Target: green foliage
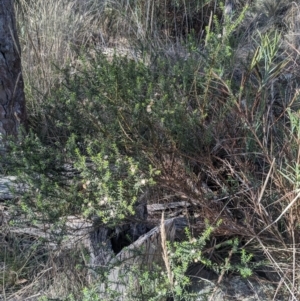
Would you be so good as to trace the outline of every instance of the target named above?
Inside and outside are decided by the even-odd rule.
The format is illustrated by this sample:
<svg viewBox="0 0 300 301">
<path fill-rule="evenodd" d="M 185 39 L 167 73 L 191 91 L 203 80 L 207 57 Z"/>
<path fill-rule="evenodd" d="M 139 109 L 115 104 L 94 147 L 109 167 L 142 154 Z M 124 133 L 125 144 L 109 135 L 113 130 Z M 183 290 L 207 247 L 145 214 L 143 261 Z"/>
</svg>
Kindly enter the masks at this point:
<svg viewBox="0 0 300 301">
<path fill-rule="evenodd" d="M 283 60 L 278 61 L 278 52 L 280 48 L 280 44 L 282 40 L 280 34 L 276 31 L 262 35 L 258 31 L 259 41 L 256 41 L 257 46 L 256 51 L 251 62 L 250 69 L 252 70 L 256 67 L 261 78 L 260 87 L 258 91 L 259 92 L 268 84 L 270 84 L 271 80 L 277 78 L 287 62 Z"/>
<path fill-rule="evenodd" d="M 133 158 L 123 155 L 121 155 L 116 145 L 100 145 L 97 141 L 88 146 L 87 150 L 87 157 L 82 154 L 78 148 L 75 150 L 77 159 L 74 165 L 76 169 L 80 172 L 81 180 L 84 184 L 84 188 L 80 195 L 83 199 L 82 206 L 82 212 L 85 217 L 98 216 L 104 224 L 111 223 L 115 224 L 134 214 L 134 205 L 137 201 L 137 197 L 141 189 L 145 186 L 152 183 L 152 179 L 148 179 L 140 172 L 138 164 Z"/>
<path fill-rule="evenodd" d="M 215 227 L 207 225 L 206 230 L 197 238 L 192 237 L 188 229 L 186 229 L 186 234 L 188 239 L 186 241 L 176 242 L 169 244 L 170 256 L 170 261 L 172 272 L 174 276 L 174 283 L 172 289 L 173 296 L 175 297 L 175 300 L 181 300 L 185 296 L 193 297 L 193 293 L 188 293 L 187 289 L 190 283 L 190 279 L 186 272 L 191 264 L 197 262 L 201 263 L 205 266 L 212 267 L 212 262 L 202 253 L 207 241 L 211 236 L 215 228 Z M 217 227 L 220 226 L 221 222 L 217 224 Z"/>
<path fill-rule="evenodd" d="M 240 242 L 237 238 L 235 239 L 231 239 L 223 242 L 215 246 L 216 249 L 219 249 L 223 247 L 229 248 L 228 255 L 221 264 L 213 264 L 212 267 L 214 271 L 218 274 L 229 273 L 233 273 L 231 272 L 237 273 L 244 278 L 248 278 L 253 274 L 256 269 L 265 264 L 264 262 L 257 262 L 253 261 L 253 254 L 247 252 L 247 250 L 240 246 Z"/>
<path fill-rule="evenodd" d="M 15 173 L 25 189 L 16 193 L 20 195 L 20 206 L 17 210 L 26 213 L 27 219 L 33 221 L 37 220 L 44 221 L 59 222 L 60 218 L 72 214 L 82 214 L 88 218 L 98 216 L 102 222 L 116 225 L 121 220 L 134 214 L 134 205 L 141 190 L 144 186 L 154 184 L 153 179 L 140 171 L 138 163 L 131 157 L 121 154 L 116 145 L 96 142 L 90 142 L 86 148 L 78 147 L 76 136 L 72 135 L 65 145 L 64 151 L 60 153 L 60 148 L 50 148 L 44 145 L 35 134 L 30 134 L 18 144 L 12 143 L 10 161 L 12 165 L 10 172 Z"/>
<path fill-rule="evenodd" d="M 94 59 L 82 57 L 83 64 L 87 59 L 90 63 L 85 63 L 83 68 L 79 68 L 72 76 L 65 69 L 66 83 L 44 103 L 45 111 L 50 111 L 57 118 L 53 119 L 51 115 L 45 117 L 49 126 L 48 130 L 55 134 L 51 136 L 55 143 L 65 143 L 68 136 L 75 133 L 78 144 L 95 139 L 101 143 L 115 143 L 120 151 L 132 154 L 139 159 L 142 149 L 145 157 L 153 155 L 153 148 L 160 149 L 168 148 L 177 146 L 180 150 L 188 152 L 192 149 L 201 148 L 203 144 L 210 143 L 201 139 L 198 133 L 203 132 L 203 126 L 201 122 L 204 118 L 201 114 L 202 101 L 199 94 L 203 91 L 201 84 L 205 80 L 198 72 L 201 62 L 197 62 L 192 58 L 187 61 L 179 61 L 172 65 L 167 61 L 161 58 L 157 59 L 155 66 L 151 67 L 139 62 L 137 63 L 127 58 L 114 57 L 112 62 L 99 53 Z M 44 140 L 44 132 L 39 132 L 40 137 Z M 141 159 L 147 167 L 150 162 Z"/>
<path fill-rule="evenodd" d="M 300 186 L 300 150 L 299 146 L 300 140 L 300 120 L 299 111 L 293 113 L 289 107 L 288 111 L 290 123 L 290 138 L 291 150 L 293 153 L 295 158 L 298 158 L 294 161 L 286 164 L 286 166 L 279 171 L 282 176 L 286 179 L 286 186 L 292 190 L 297 192 Z"/>
</svg>

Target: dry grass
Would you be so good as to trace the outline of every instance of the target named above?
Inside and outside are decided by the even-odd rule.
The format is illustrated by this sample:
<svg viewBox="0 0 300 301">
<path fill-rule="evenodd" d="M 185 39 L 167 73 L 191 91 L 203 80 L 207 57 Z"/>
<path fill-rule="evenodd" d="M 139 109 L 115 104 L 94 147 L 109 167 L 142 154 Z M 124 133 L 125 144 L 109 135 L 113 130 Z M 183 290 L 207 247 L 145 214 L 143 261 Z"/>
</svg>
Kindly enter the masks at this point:
<svg viewBox="0 0 300 301">
<path fill-rule="evenodd" d="M 63 0 L 46 2 L 41 0 L 31 2 L 20 0 L 16 8 L 16 12 L 18 20 L 19 35 L 22 51 L 23 76 L 26 84 L 27 104 L 29 113 L 33 116 L 36 114 L 37 108 L 44 98 L 50 95 L 52 90 L 63 79 L 57 69 L 71 68 L 71 66 L 75 65 L 78 58 L 78 52 L 81 47 L 85 48 L 97 39 L 101 41 L 101 26 L 100 22 L 101 18 L 101 6 L 96 7 L 95 1 L 69 1 Z M 96 10 L 99 10 L 100 17 L 96 19 Z"/>
<path fill-rule="evenodd" d="M 80 296 L 83 287 L 87 285 L 87 271 L 84 253 L 84 248 L 80 246 L 80 243 L 71 250 L 53 250 L 47 247 L 47 243 L 40 241 L 35 237 L 28 235 L 20 235 L 10 232 L 10 226 L 2 224 L 2 229 L 0 247 L 1 264 L 0 275 L 2 285 L 2 289 L 0 295 L 3 300 L 36 300 L 43 296 L 48 296 L 48 298 L 67 298 L 71 293 Z"/>
</svg>

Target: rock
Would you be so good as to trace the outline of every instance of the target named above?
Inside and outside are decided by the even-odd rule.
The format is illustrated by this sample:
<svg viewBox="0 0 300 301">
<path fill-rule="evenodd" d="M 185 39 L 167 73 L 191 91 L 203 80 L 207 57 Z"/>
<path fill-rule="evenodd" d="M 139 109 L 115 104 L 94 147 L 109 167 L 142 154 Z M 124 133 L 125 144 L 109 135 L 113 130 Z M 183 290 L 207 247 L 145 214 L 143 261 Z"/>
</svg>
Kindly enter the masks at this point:
<svg viewBox="0 0 300 301">
<path fill-rule="evenodd" d="M 196 297 L 195 301 L 230 301 L 234 300 L 241 301 L 249 301 L 274 300 L 281 301 L 285 300 L 278 298 L 274 299 L 275 289 L 270 283 L 262 282 L 255 279 L 244 279 L 239 276 L 235 276 L 231 277 L 229 276 L 224 279 L 221 284 L 217 288 L 216 283 L 218 281 L 208 281 L 202 280 L 197 282 L 193 282 L 191 287 L 190 292 L 196 293 L 197 297 Z"/>
<path fill-rule="evenodd" d="M 12 176 L 1 177 L 0 175 L 0 200 L 9 200 L 14 198 L 12 191 L 17 188 L 17 186 L 15 182 L 16 181 L 16 177 Z"/>
</svg>

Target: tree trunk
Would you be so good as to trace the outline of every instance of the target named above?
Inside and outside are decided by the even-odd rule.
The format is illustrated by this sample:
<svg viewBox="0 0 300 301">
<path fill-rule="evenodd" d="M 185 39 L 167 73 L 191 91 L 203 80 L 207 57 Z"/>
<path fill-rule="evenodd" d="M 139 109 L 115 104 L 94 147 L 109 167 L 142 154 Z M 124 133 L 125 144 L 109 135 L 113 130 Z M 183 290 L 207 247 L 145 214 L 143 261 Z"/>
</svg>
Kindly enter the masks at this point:
<svg viewBox="0 0 300 301">
<path fill-rule="evenodd" d="M 26 121 L 26 112 L 24 90 L 24 86 L 21 68 L 21 61 L 19 41 L 17 35 L 15 14 L 14 11 L 14 0 L 0 0 L 0 142 L 2 142 L 4 137 L 11 135 L 17 136 L 18 129 L 21 124 L 25 125 Z"/>
</svg>

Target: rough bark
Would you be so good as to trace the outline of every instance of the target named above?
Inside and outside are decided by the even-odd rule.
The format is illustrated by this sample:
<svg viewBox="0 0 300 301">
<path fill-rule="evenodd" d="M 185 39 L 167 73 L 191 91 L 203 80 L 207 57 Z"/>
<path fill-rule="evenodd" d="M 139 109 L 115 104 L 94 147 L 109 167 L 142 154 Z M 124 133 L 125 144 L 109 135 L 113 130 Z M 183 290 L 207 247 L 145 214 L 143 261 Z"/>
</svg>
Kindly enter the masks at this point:
<svg viewBox="0 0 300 301">
<path fill-rule="evenodd" d="M 24 90 L 24 86 L 21 68 L 21 61 L 19 41 L 17 35 L 15 14 L 14 11 L 14 0 L 1 0 L 0 3 L 0 136 L 0 142 L 2 137 L 9 135 L 16 135 L 19 127 L 23 123 L 25 126 L 26 118 L 26 114 Z"/>
</svg>

